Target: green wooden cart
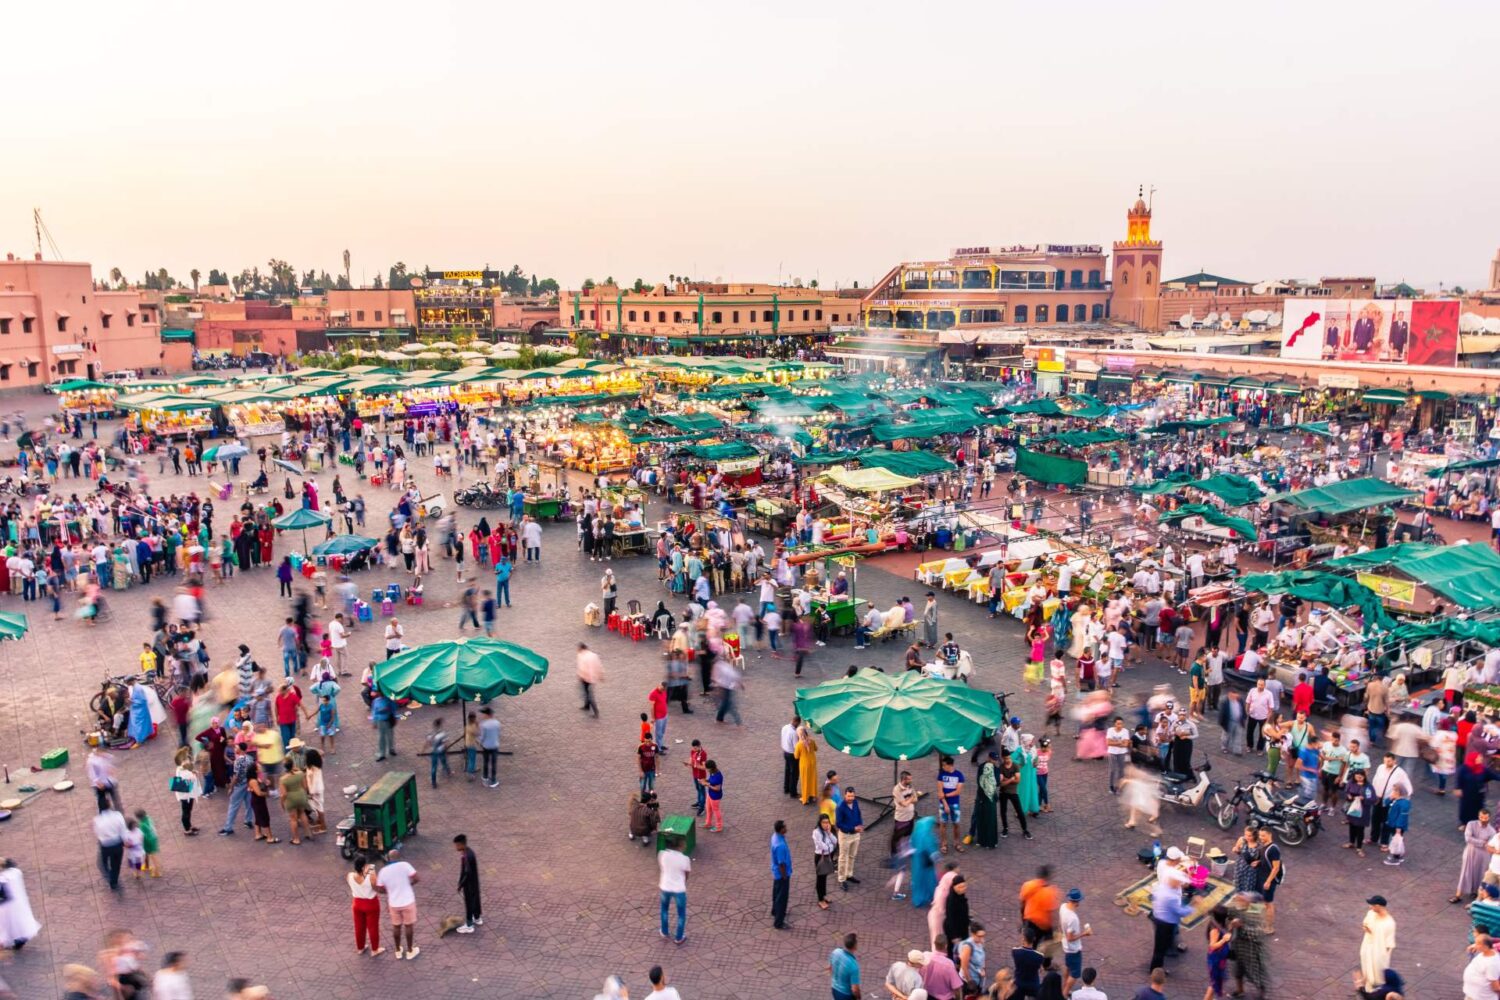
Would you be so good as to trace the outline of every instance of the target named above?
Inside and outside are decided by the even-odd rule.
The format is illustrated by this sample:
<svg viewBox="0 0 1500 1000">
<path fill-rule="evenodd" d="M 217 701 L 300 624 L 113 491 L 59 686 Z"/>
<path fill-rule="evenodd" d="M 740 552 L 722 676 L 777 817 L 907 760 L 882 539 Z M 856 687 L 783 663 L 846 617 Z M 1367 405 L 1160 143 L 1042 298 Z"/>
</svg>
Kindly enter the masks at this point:
<svg viewBox="0 0 1500 1000">
<path fill-rule="evenodd" d="M 412 772 L 390 771 L 366 789 L 353 801 L 354 815 L 344 820 L 337 828 L 336 842 L 345 860 L 351 860 L 358 854 L 363 854 L 372 860 L 383 858 L 386 852 L 417 831 L 419 818 L 416 776 Z"/>
<path fill-rule="evenodd" d="M 556 497 L 526 497 L 524 501 L 524 512 L 538 520 L 555 520 L 559 515 L 561 508 L 561 499 Z"/>
<path fill-rule="evenodd" d="M 811 605 L 825 607 L 830 619 L 830 628 L 835 632 L 853 631 L 857 625 L 860 617 L 861 610 L 867 606 L 868 602 L 862 599 L 842 599 L 831 601 L 812 600 Z"/>
</svg>

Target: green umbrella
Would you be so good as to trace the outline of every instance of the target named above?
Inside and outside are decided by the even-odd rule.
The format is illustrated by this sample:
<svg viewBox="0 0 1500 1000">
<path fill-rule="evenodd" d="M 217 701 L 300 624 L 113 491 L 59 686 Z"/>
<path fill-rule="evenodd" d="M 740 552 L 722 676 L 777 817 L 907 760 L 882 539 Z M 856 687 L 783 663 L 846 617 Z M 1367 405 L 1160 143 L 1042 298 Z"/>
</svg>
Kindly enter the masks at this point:
<svg viewBox="0 0 1500 1000">
<path fill-rule="evenodd" d="M 540 655 L 514 643 L 486 637 L 463 638 L 431 644 L 404 652 L 376 665 L 375 684 L 380 691 L 391 698 L 409 698 L 425 704 L 438 704 L 452 701 L 485 702 L 503 695 L 517 695 L 543 680 L 548 671 L 548 661 Z"/>
<path fill-rule="evenodd" d="M 314 547 L 312 551 L 314 555 L 349 555 L 374 547 L 378 544 L 378 540 L 353 534 L 339 534 Z"/>
<path fill-rule="evenodd" d="M 873 751 L 879 758 L 900 761 L 922 758 L 934 750 L 949 754 L 965 753 L 1002 725 L 999 704 L 991 693 L 977 690 L 959 682 L 931 678 L 909 671 L 893 675 L 865 667 L 854 676 L 836 679 L 812 688 L 798 689 L 795 702 L 796 712 L 822 732 L 830 747 L 853 756 L 866 756 Z"/>
<path fill-rule="evenodd" d="M 21 639 L 29 630 L 29 622 L 25 613 L 13 612 L 0 612 L 0 640 L 13 639 Z"/>
<path fill-rule="evenodd" d="M 305 531 L 309 528 L 326 526 L 332 521 L 332 517 L 325 513 L 307 508 L 299 508 L 272 521 L 273 526 L 282 530 L 301 530 L 303 538 L 303 550 L 307 551 L 307 545 Z"/>
</svg>

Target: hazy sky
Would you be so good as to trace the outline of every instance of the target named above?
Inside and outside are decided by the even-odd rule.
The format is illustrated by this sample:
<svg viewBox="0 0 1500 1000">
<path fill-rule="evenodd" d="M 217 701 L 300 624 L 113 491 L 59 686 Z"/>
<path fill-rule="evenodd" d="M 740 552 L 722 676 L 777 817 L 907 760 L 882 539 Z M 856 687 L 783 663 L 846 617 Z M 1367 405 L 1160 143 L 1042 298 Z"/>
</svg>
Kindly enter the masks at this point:
<svg viewBox="0 0 1500 1000">
<path fill-rule="evenodd" d="M 191 267 L 237 269 L 275 257 L 333 273 L 348 247 L 356 282 L 400 259 L 415 267 L 521 266 L 573 286 L 586 277 L 817 278 L 825 285 L 871 282 L 900 260 L 940 256 L 956 245 L 1113 241 L 1140 182 L 1157 187 L 1154 233 L 1166 243 L 1166 277 L 1204 268 L 1240 279 L 1370 273 L 1385 281 L 1480 283 L 1500 240 L 1500 132 L 1494 126 L 1500 2 L 1480 2 L 1034 3 L 354 3 L 317 0 L 293 4 L 8 4 L 0 76 L 0 251 L 31 252 L 31 208 L 38 205 L 64 255 L 135 275 L 163 265 L 184 281 Z"/>
</svg>

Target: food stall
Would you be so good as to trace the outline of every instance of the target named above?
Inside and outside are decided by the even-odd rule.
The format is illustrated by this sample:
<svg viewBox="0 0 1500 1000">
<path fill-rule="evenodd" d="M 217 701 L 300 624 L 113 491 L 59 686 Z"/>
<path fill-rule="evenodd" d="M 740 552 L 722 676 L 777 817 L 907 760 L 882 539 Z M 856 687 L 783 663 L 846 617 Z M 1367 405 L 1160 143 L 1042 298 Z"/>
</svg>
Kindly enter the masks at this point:
<svg viewBox="0 0 1500 1000">
<path fill-rule="evenodd" d="M 119 397 L 118 406 L 127 413 L 127 424 L 146 432 L 167 437 L 185 437 L 191 434 L 207 434 L 214 429 L 213 414 L 218 405 L 208 400 L 191 398 L 168 393 L 141 393 Z"/>
<path fill-rule="evenodd" d="M 236 389 L 210 397 L 222 408 L 224 416 L 237 437 L 245 438 L 261 435 L 278 435 L 287 427 L 281 411 L 287 400 L 279 395 L 255 390 L 240 390 Z"/>
<path fill-rule="evenodd" d="M 121 391 L 119 385 L 97 382 L 86 379 L 71 379 L 57 385 L 54 391 L 58 394 L 60 407 L 65 414 L 110 416 L 118 409 L 117 401 Z"/>
<path fill-rule="evenodd" d="M 1300 567 L 1330 553 L 1340 543 L 1352 550 L 1365 543 L 1375 548 L 1382 525 L 1390 535 L 1395 516 L 1387 512 L 1388 506 L 1408 501 L 1418 493 L 1375 478 L 1360 478 L 1268 497 L 1272 515 L 1256 547 L 1260 555 L 1275 564 L 1290 560 L 1294 566 Z"/>
</svg>

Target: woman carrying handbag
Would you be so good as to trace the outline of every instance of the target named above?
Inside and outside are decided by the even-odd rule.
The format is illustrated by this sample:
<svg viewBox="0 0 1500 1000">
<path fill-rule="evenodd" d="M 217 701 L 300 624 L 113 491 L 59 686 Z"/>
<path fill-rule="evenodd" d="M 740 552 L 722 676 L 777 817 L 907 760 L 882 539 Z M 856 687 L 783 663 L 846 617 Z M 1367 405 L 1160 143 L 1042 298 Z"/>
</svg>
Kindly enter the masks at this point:
<svg viewBox="0 0 1500 1000">
<path fill-rule="evenodd" d="M 837 838 L 833 831 L 831 822 L 827 814 L 820 814 L 818 823 L 812 834 L 815 857 L 815 865 L 817 900 L 818 908 L 826 910 L 831 906 L 827 898 L 827 878 L 836 871 L 838 844 Z"/>
</svg>

